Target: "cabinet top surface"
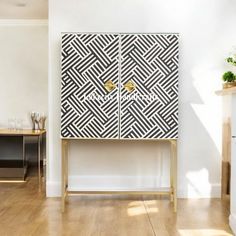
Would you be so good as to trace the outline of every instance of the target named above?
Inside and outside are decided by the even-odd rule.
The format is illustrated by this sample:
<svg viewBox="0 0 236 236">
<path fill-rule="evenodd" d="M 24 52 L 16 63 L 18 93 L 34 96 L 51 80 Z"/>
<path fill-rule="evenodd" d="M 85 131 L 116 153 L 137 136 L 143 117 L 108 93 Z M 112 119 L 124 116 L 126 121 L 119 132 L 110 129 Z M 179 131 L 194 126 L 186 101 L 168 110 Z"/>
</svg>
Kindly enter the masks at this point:
<svg viewBox="0 0 236 236">
<path fill-rule="evenodd" d="M 46 130 L 34 130 L 28 129 L 16 130 L 4 129 L 0 129 L 0 136 L 38 136 L 43 134 L 46 133 Z"/>
<path fill-rule="evenodd" d="M 176 141 L 179 139 L 177 138 L 88 138 L 72 137 L 61 137 L 61 140 L 69 141 L 72 140 L 93 140 L 110 141 L 108 140 L 113 141 Z"/>
<path fill-rule="evenodd" d="M 179 33 L 177 32 L 61 32 L 62 36 L 64 34 L 96 34 L 105 35 L 113 34 L 122 35 L 120 34 L 125 35 L 138 35 L 136 34 L 143 35 L 179 35 Z"/>
</svg>

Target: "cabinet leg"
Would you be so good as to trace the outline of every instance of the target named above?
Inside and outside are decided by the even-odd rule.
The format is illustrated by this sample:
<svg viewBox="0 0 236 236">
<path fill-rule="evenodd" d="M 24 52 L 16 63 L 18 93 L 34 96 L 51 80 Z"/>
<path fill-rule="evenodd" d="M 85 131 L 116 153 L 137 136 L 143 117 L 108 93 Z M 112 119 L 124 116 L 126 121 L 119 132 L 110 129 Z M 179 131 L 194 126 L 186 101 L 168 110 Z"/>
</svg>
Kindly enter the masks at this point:
<svg viewBox="0 0 236 236">
<path fill-rule="evenodd" d="M 67 140 L 65 147 L 65 201 L 67 200 L 68 192 L 67 194 L 68 186 L 68 155 L 69 143 Z"/>
<path fill-rule="evenodd" d="M 61 184 L 62 182 L 61 189 L 61 211 L 64 212 L 65 210 L 65 204 L 67 193 L 67 181 L 68 177 L 67 168 L 67 140 L 62 140 L 61 147 L 61 160 L 62 158 L 61 165 Z"/>
<path fill-rule="evenodd" d="M 171 141 L 171 149 L 172 155 L 171 160 L 172 158 L 171 165 L 171 176 L 172 192 L 173 198 L 174 212 L 177 212 L 177 142 L 178 141 L 175 140 Z"/>
<path fill-rule="evenodd" d="M 174 189 L 173 184 L 173 160 L 174 150 L 172 142 L 170 142 L 171 147 L 170 150 L 171 150 L 170 157 L 170 201 L 172 202 L 174 201 L 173 194 L 174 190 L 173 192 Z"/>
</svg>

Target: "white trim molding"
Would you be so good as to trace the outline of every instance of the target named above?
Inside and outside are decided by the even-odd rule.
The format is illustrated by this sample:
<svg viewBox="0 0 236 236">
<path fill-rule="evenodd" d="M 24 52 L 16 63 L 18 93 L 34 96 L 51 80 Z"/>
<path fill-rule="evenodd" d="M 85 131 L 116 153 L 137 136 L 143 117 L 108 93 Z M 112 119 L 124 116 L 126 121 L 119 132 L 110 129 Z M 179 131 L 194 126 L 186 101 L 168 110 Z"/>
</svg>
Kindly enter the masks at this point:
<svg viewBox="0 0 236 236">
<path fill-rule="evenodd" d="M 229 224 L 234 234 L 235 236 L 236 234 L 236 215 L 232 214 L 229 216 Z"/>
<path fill-rule="evenodd" d="M 120 189 L 138 190 L 168 188 L 169 183 L 169 179 L 168 179 L 161 175 L 153 176 L 101 176 L 73 175 L 75 176 L 69 176 L 69 190 L 74 191 L 80 191 L 87 190 L 85 191 L 104 190 L 122 190 Z M 203 198 L 219 198 L 221 193 L 220 188 L 221 190 L 221 185 L 217 183 L 215 184 L 211 184 L 211 191 L 200 191 L 198 194 L 189 192 L 186 188 L 179 186 L 177 194 L 178 198 L 194 198 L 198 199 Z M 47 181 L 47 197 L 57 197 L 61 196 L 61 182 L 55 182 Z"/>
<path fill-rule="evenodd" d="M 59 182 L 47 181 L 46 184 L 46 196 L 49 197 L 60 197 L 61 195 L 61 183 Z"/>
<path fill-rule="evenodd" d="M 210 182 L 209 187 L 206 188 L 202 187 L 194 188 L 184 185 L 178 185 L 177 188 L 177 192 L 178 198 L 198 199 L 205 198 L 220 198 L 221 196 L 221 183 L 211 183 Z"/>
<path fill-rule="evenodd" d="M 79 176 L 69 176 L 69 190 L 72 191 L 92 190 L 97 189 L 103 190 L 104 188 L 108 190 L 125 189 L 135 190 L 138 189 L 151 189 L 163 187 L 164 188 L 168 187 L 168 180 L 163 179 L 161 176 L 88 176 L 83 175 Z"/>
<path fill-rule="evenodd" d="M 0 26 L 48 26 L 48 20 L 46 19 L 0 19 Z"/>
</svg>

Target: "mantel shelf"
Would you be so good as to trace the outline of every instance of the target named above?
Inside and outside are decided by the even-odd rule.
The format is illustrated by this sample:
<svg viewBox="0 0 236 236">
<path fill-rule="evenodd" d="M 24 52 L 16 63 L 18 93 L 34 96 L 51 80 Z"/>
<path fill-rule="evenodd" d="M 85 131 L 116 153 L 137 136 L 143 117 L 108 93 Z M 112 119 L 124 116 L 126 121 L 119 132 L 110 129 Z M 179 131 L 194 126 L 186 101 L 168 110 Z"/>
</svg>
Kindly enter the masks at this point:
<svg viewBox="0 0 236 236">
<path fill-rule="evenodd" d="M 223 96 L 227 95 L 236 94 L 236 87 L 231 87 L 233 88 L 230 88 L 219 90 L 215 92 L 217 94 L 215 95 Z"/>
</svg>

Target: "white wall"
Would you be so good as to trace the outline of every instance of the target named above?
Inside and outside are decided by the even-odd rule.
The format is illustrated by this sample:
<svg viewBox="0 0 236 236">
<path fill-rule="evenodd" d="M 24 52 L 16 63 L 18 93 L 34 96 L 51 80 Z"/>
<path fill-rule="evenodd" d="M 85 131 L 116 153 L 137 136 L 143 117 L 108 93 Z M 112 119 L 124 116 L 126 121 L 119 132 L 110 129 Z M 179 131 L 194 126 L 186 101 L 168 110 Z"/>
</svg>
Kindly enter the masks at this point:
<svg viewBox="0 0 236 236">
<path fill-rule="evenodd" d="M 23 119 L 23 128 L 31 128 L 30 111 L 34 110 L 47 113 L 47 99 L 48 65 L 48 28 L 46 24 L 39 21 L 35 21 L 27 20 L 23 21 L 17 20 L 0 20 L 0 89 L 0 127 L 8 127 L 8 119 L 10 118 Z"/>
<path fill-rule="evenodd" d="M 236 19 L 236 2 L 232 0 L 223 1 L 219 0 L 182 0 L 178 1 L 170 0 L 163 1 L 159 0 L 79 0 L 71 0 L 67 1 L 57 0 L 51 0 L 49 12 L 49 58 L 49 114 L 50 118 L 49 125 L 49 164 L 47 186 L 47 196 L 55 196 L 60 194 L 60 55 L 60 32 L 73 32 L 180 32 L 179 95 L 179 118 L 178 183 L 179 189 L 177 194 L 181 197 L 200 197 L 219 196 L 220 189 L 221 149 L 221 98 L 215 95 L 214 91 L 220 88 L 221 84 L 220 78 L 226 67 L 224 59 L 236 39 L 235 23 Z M 91 188 L 146 187 L 168 184 L 168 169 L 167 169 L 169 153 L 167 144 L 161 144 L 144 142 L 80 141 L 73 141 L 70 148 L 70 188 L 76 189 L 83 188 Z"/>
</svg>

